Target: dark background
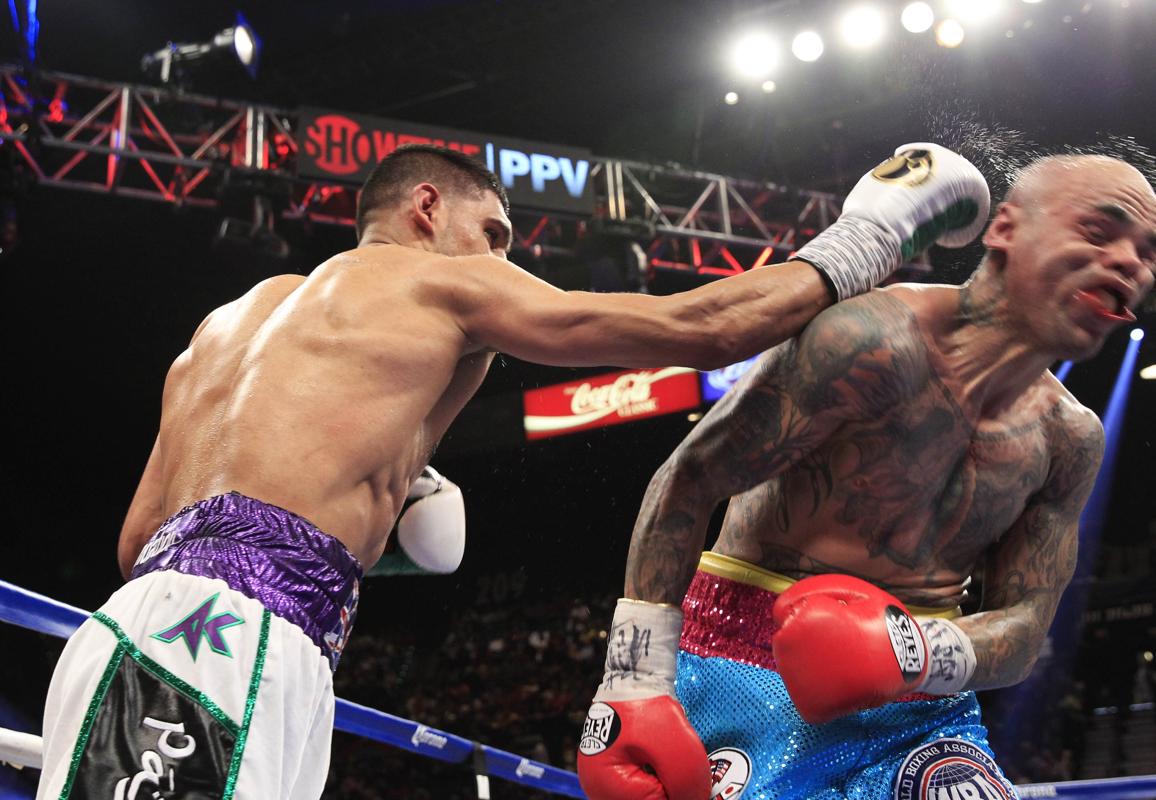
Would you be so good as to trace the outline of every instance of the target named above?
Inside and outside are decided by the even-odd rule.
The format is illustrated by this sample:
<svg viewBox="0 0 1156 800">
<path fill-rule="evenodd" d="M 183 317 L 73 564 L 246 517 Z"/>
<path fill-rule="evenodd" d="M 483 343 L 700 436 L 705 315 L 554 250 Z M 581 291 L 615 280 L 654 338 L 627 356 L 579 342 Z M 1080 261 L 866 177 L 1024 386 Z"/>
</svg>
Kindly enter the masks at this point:
<svg viewBox="0 0 1156 800">
<path fill-rule="evenodd" d="M 197 78 L 196 91 L 291 107 L 306 104 L 589 148 L 598 155 L 662 162 L 840 192 L 899 143 L 930 138 L 963 147 L 984 167 L 998 193 L 1010 169 L 1037 153 L 1103 145 L 1149 167 L 1155 139 L 1156 10 L 1148 3 L 1050 1 L 1036 7 L 1015 3 L 1005 25 L 973 33 L 957 52 L 892 29 L 890 44 L 872 55 L 844 56 L 830 35 L 824 59 L 809 66 L 785 57 L 775 94 L 764 97 L 728 77 L 722 47 L 737 25 L 823 26 L 845 3 L 813 2 L 764 5 L 666 0 L 513 0 L 509 2 L 167 3 L 113 0 L 92 4 L 46 0 L 39 5 L 41 67 L 114 80 L 140 80 L 139 57 L 171 40 L 198 41 L 229 25 L 238 6 L 265 40 L 261 69 L 255 82 L 222 69 Z M 210 243 L 220 217 L 209 211 L 34 187 L 16 198 L 22 242 L 0 261 L 4 289 L 5 511 L 0 578 L 92 610 L 121 582 L 115 564 L 115 537 L 156 432 L 162 377 L 204 315 L 270 273 L 307 270 L 355 241 L 351 228 L 279 224 L 294 250 L 286 265 L 214 252 Z M 521 446 L 469 447 L 477 431 L 452 428 L 434 464 L 464 488 L 470 529 L 465 565 L 454 577 L 367 582 L 363 590 L 358 633 L 413 627 L 431 647 L 457 610 L 567 593 L 577 598 L 614 592 L 621 582 L 628 537 L 646 482 L 693 423 L 676 416 Z M 1154 508 L 1156 382 L 1135 381 L 1102 553 L 1150 583 Z M 586 374 L 499 359 L 470 414 L 517 414 L 517 391 Z M 35 715 L 56 650 L 44 638 L 4 629 L 0 643 L 25 655 L 0 669 L 0 681 L 30 686 L 16 701 Z M 1094 361 L 1076 366 L 1067 384 L 1086 405 L 1102 412 L 1126 343 L 1121 330 Z M 972 248 L 956 254 L 934 253 L 938 278 L 959 282 L 980 255 Z M 582 265 L 543 262 L 534 268 L 566 288 L 585 288 Z M 1156 362 L 1156 327 L 1149 313 L 1140 366 Z M 5 61 L 18 59 L 18 42 L 8 26 L 0 43 Z M 651 289 L 661 293 L 689 285 L 659 274 Z M 733 87 L 745 100 L 730 108 L 720 98 Z"/>
</svg>

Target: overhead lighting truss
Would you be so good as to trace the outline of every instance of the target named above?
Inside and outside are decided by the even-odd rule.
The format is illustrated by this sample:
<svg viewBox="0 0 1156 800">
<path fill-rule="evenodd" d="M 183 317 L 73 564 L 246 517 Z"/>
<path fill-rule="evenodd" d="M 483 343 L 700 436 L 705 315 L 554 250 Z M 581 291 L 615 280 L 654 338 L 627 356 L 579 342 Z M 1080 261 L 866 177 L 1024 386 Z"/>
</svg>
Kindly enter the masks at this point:
<svg viewBox="0 0 1156 800">
<path fill-rule="evenodd" d="M 290 199 L 283 218 L 353 226 L 355 187 L 296 177 L 295 162 L 298 146 L 295 111 L 148 86 L 113 82 L 62 73 L 38 73 L 34 87 L 26 86 L 18 66 L 0 66 L 0 146 L 13 148 L 42 186 L 146 199 L 181 205 L 215 207 L 225 176 L 249 175 L 280 184 Z M 640 242 L 655 269 L 674 269 L 709 275 L 731 274 L 782 259 L 837 218 L 842 199 L 832 194 L 793 189 L 768 182 L 745 180 L 672 166 L 613 159 L 596 159 L 592 169 L 598 214 L 591 220 L 514 208 L 515 246 L 539 254 L 573 250 L 579 226 L 590 224 Z"/>
</svg>

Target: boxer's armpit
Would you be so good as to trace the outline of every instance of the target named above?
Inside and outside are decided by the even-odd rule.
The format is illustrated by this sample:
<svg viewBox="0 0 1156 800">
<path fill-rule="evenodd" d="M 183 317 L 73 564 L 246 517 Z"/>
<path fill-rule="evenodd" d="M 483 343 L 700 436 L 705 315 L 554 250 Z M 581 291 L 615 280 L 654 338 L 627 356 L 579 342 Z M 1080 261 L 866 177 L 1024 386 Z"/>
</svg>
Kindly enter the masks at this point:
<svg viewBox="0 0 1156 800">
<path fill-rule="evenodd" d="M 972 639 L 978 662 L 971 689 L 997 688 L 1017 683 L 1029 675 L 1057 609 L 1058 603 L 1074 572 L 1077 561 L 1079 517 L 1094 484 L 1103 450 L 1103 429 L 1091 413 L 1052 431 L 1053 462 L 1048 482 L 1030 502 L 1018 520 L 989 553 L 982 612 L 958 622 Z"/>
</svg>

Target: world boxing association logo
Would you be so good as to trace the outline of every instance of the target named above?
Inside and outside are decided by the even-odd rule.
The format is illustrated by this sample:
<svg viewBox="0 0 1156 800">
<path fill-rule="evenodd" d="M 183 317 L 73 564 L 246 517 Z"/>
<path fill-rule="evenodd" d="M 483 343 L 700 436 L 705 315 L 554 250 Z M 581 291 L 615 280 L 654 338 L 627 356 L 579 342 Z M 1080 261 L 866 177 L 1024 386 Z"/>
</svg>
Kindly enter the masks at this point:
<svg viewBox="0 0 1156 800">
<path fill-rule="evenodd" d="M 911 149 L 899 153 L 877 166 L 870 174 L 877 180 L 887 183 L 895 183 L 910 187 L 917 186 L 929 178 L 933 172 L 934 164 L 932 153 L 924 149 Z"/>
<path fill-rule="evenodd" d="M 1002 778 L 1001 772 L 990 755 L 983 749 L 968 741 L 956 738 L 943 738 L 919 747 L 906 757 L 896 776 L 893 796 L 895 800 L 1010 800 L 1012 796 Z"/>
</svg>

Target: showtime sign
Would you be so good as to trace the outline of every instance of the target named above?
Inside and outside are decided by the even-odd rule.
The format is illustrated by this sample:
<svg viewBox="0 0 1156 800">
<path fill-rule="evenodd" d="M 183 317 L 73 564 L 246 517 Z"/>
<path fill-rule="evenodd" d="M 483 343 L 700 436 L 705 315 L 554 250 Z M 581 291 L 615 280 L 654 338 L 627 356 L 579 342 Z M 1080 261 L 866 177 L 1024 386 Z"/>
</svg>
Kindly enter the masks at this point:
<svg viewBox="0 0 1156 800">
<path fill-rule="evenodd" d="M 598 428 L 695 408 L 700 404 L 697 371 L 679 366 L 662 369 L 615 373 L 529 391 L 524 394 L 524 421 L 527 439 L 533 440 Z"/>
<path fill-rule="evenodd" d="M 588 214 L 593 212 L 593 190 L 590 180 L 591 154 L 585 150 L 474 133 L 368 116 L 306 108 L 297 115 L 301 145 L 297 161 L 297 172 L 300 177 L 355 183 L 362 183 L 379 161 L 399 147 L 409 144 L 432 144 L 458 151 L 478 159 L 499 177 L 514 206 Z"/>
</svg>

